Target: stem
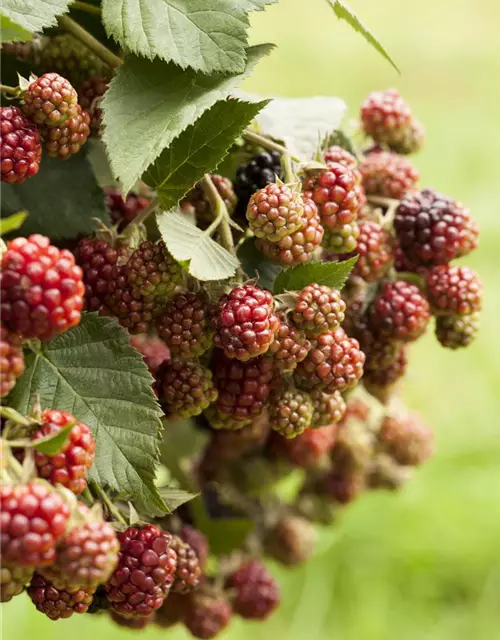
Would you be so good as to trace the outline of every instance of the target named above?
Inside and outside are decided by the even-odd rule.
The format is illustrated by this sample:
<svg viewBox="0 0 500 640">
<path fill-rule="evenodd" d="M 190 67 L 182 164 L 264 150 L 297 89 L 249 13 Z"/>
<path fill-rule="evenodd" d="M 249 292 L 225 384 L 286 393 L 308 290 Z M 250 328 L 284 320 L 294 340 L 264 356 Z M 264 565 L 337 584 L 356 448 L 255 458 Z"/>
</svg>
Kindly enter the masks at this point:
<svg viewBox="0 0 500 640">
<path fill-rule="evenodd" d="M 285 147 L 253 131 L 247 129 L 243 132 L 242 137 L 247 140 L 272 151 L 276 151 L 283 155 L 289 155 L 292 160 L 296 162 L 302 162 L 300 158 L 291 154 L 290 154 L 289 150 Z"/>
<path fill-rule="evenodd" d="M 98 498 L 106 507 L 109 512 L 115 519 L 121 523 L 126 525 L 128 523 L 126 521 L 118 509 L 112 502 L 100 485 L 93 481 L 91 483 L 92 489 L 94 493 Z"/>
<path fill-rule="evenodd" d="M 5 94 L 10 95 L 16 96 L 19 92 L 19 88 L 17 87 L 12 87 L 7 85 L 1 84 L 0 85 L 0 91 Z"/>
<path fill-rule="evenodd" d="M 137 226 L 145 221 L 150 215 L 156 211 L 160 204 L 158 198 L 154 198 L 148 206 L 141 210 L 139 214 L 130 222 L 127 224 L 121 233 L 121 235 L 126 234 L 126 232 L 130 230 L 132 226 Z"/>
<path fill-rule="evenodd" d="M 65 15 L 58 17 L 58 25 L 74 36 L 79 40 L 90 50 L 113 69 L 122 64 L 122 59 L 112 52 L 87 31 L 72 19 Z"/>
<path fill-rule="evenodd" d="M 395 199 L 379 196 L 368 196 L 367 199 L 370 204 L 372 204 L 389 208 L 393 206 L 398 206 L 400 201 Z"/>
<path fill-rule="evenodd" d="M 82 1 L 77 0 L 72 3 L 71 8 L 78 10 L 85 11 L 85 12 L 97 15 L 101 15 L 101 8 Z"/>
<path fill-rule="evenodd" d="M 292 160 L 290 155 L 291 154 L 287 153 L 282 155 L 282 159 L 281 157 L 285 181 L 287 183 L 292 183 L 297 182 L 297 178 L 294 174 L 292 166 Z"/>
<path fill-rule="evenodd" d="M 205 232 L 209 235 L 218 227 L 220 233 L 222 246 L 234 256 L 236 256 L 232 233 L 229 222 L 229 215 L 225 204 L 214 184 L 209 174 L 205 174 L 201 181 L 201 185 L 213 211 L 216 215 L 215 219 Z"/>
</svg>

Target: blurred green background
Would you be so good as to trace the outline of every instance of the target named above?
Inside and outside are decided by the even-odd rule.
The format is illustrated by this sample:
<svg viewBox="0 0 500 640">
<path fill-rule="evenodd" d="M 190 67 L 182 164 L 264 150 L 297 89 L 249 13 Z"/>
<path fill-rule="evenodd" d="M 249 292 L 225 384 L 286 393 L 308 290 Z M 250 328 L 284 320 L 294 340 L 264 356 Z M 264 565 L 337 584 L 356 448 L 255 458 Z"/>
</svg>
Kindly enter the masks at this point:
<svg viewBox="0 0 500 640">
<path fill-rule="evenodd" d="M 320 0 L 283 0 L 254 18 L 253 41 L 273 41 L 280 46 L 262 63 L 244 88 L 264 94 L 288 96 L 339 95 L 347 101 L 353 117 L 361 100 L 371 90 L 397 86 L 429 132 L 426 149 L 415 158 L 424 185 L 432 186 L 469 204 L 478 220 L 482 231 L 480 248 L 466 263 L 479 271 L 486 285 L 486 305 L 480 337 L 468 351 L 452 353 L 438 347 L 431 333 L 413 349 L 406 391 L 408 403 L 423 414 L 436 433 L 437 453 L 400 494 L 370 494 L 349 508 L 334 528 L 323 533 L 317 555 L 303 569 L 290 572 L 275 568 L 284 593 L 281 610 L 265 624 L 243 624 L 236 620 L 222 639 L 247 640 L 258 634 L 259 640 L 423 640 L 491 640 L 500 637 L 500 448 L 499 428 L 500 348 L 497 317 L 500 312 L 500 204 L 499 153 L 500 4 L 495 0 L 349 0 L 349 4 L 375 33 L 402 69 L 401 77 Z M 94 634 L 113 640 L 133 633 L 86 615 L 51 624 L 21 596 L 2 609 L 4 639 L 83 640 Z M 156 640 L 166 635 L 173 640 L 187 639 L 185 631 L 146 631 L 149 640 Z"/>
</svg>

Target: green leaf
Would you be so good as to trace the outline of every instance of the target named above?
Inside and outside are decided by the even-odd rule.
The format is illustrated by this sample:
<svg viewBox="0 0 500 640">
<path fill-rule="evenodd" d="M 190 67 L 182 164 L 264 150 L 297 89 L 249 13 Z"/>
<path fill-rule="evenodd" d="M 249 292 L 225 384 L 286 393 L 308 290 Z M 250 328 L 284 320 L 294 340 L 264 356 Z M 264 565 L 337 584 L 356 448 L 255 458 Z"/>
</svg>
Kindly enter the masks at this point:
<svg viewBox="0 0 500 640">
<path fill-rule="evenodd" d="M 335 129 L 326 136 L 324 142 L 322 146 L 325 148 L 332 146 L 339 146 L 346 150 L 357 158 L 357 153 L 352 141 L 343 131 L 339 129 Z"/>
<path fill-rule="evenodd" d="M 282 271 L 283 267 L 272 262 L 265 257 L 256 247 L 254 238 L 247 238 L 238 248 L 237 255 L 245 274 L 250 278 L 258 277 L 258 286 L 273 292 L 273 284 L 276 278 Z"/>
<path fill-rule="evenodd" d="M 11 43 L 9 42 L 30 41 L 33 36 L 31 32 L 25 29 L 4 15 L 0 15 L 0 23 L 1 41 Z"/>
<path fill-rule="evenodd" d="M 136 502 L 139 509 L 149 514 L 160 515 L 168 510 L 154 485 L 155 467 L 159 459 L 160 410 L 152 390 L 152 378 L 139 353 L 130 346 L 128 333 L 112 319 L 85 313 L 80 325 L 42 345 L 39 352 L 28 354 L 25 360 L 26 369 L 8 398 L 9 405 L 26 415 L 38 396 L 43 409 L 47 407 L 70 411 L 77 419 L 91 426 L 96 442 L 96 459 L 90 474 L 91 479 Z"/>
<path fill-rule="evenodd" d="M 274 294 L 279 294 L 286 291 L 297 291 L 312 283 L 328 286 L 333 289 L 341 289 L 345 283 L 359 256 L 354 257 L 342 262 L 316 262 L 301 264 L 287 269 L 281 272 L 276 279 L 274 285 Z"/>
<path fill-rule="evenodd" d="M 332 8 L 337 18 L 346 21 L 354 30 L 362 35 L 368 43 L 374 47 L 393 67 L 399 74 L 401 72 L 395 63 L 381 44 L 368 28 L 366 27 L 346 4 L 343 0 L 327 0 L 328 3 Z"/>
<path fill-rule="evenodd" d="M 103 0 L 102 17 L 108 33 L 125 49 L 137 55 L 151 59 L 158 57 L 168 62 L 173 62 L 182 69 L 189 67 L 204 73 L 222 72 L 231 73 L 241 73 L 245 70 L 247 39 L 247 30 L 249 26 L 248 12 L 260 9 L 274 0 L 241 0 L 237 2 L 230 0 Z"/>
<path fill-rule="evenodd" d="M 158 197 L 163 208 L 168 210 L 177 205 L 179 201 L 203 176 L 207 172 L 213 171 L 226 155 L 235 138 L 268 102 L 248 103 L 237 100 L 228 100 L 218 102 L 208 110 L 193 124 L 180 134 L 149 168 L 143 178 L 146 183 L 156 189 Z"/>
<path fill-rule="evenodd" d="M 34 32 L 41 31 L 45 28 L 57 25 L 56 17 L 68 11 L 68 7 L 73 0 L 29 0 L 29 2 L 17 0 L 2 0 L 1 13 L 14 23 L 30 32 Z"/>
<path fill-rule="evenodd" d="M 177 488 L 173 487 L 165 487 L 159 489 L 159 493 L 161 497 L 165 502 L 169 510 L 173 511 L 182 505 L 196 498 L 197 494 L 191 493 L 187 491 Z"/>
<path fill-rule="evenodd" d="M 208 109 L 218 101 L 226 99 L 233 89 L 239 85 L 246 76 L 250 74 L 260 58 L 271 51 L 273 45 L 261 45 L 247 49 L 248 58 L 245 72 L 235 75 L 217 74 L 206 76 L 191 69 L 185 70 L 178 66 L 158 60 L 152 62 L 129 55 L 117 71 L 102 102 L 105 129 L 103 135 L 114 176 L 122 183 L 124 191 L 130 190 L 143 173 L 155 160 L 165 148 Z"/>
<path fill-rule="evenodd" d="M 170 252 L 177 261 L 189 263 L 188 270 L 191 275 L 201 281 L 224 280 L 234 276 L 239 265 L 238 260 L 216 242 L 206 233 L 194 225 L 183 215 L 174 211 L 159 213 L 156 218 L 159 230 L 162 238 Z"/>
<path fill-rule="evenodd" d="M 25 220 L 28 215 L 26 211 L 20 211 L 16 213 L 5 218 L 0 218 L 0 236 L 2 236 L 17 230 L 21 227 Z"/>
<path fill-rule="evenodd" d="M 50 435 L 35 442 L 34 448 L 44 454 L 51 456 L 55 455 L 63 449 L 70 435 L 71 431 L 75 424 L 74 421 L 53 435 Z"/>
<path fill-rule="evenodd" d="M 65 161 L 55 158 L 43 157 L 38 174 L 28 180 L 24 184 L 16 185 L 2 184 L 2 216 L 13 214 L 22 210 L 28 212 L 29 216 L 21 227 L 22 236 L 39 232 L 47 234 L 50 230 L 50 237 L 55 240 L 72 238 L 92 233 L 95 227 L 95 221 L 91 218 L 97 218 L 105 222 L 109 221 L 102 190 L 98 186 L 89 163 L 83 151 Z"/>
</svg>

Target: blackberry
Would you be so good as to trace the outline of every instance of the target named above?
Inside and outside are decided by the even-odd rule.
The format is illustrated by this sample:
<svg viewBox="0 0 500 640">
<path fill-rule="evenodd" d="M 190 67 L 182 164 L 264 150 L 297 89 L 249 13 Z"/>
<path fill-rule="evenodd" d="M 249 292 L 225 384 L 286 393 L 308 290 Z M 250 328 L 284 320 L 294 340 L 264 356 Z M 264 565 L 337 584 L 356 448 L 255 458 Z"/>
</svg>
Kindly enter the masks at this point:
<svg viewBox="0 0 500 640">
<path fill-rule="evenodd" d="M 384 284 L 372 304 L 370 311 L 370 324 L 378 335 L 393 340 L 408 342 L 416 340 L 425 332 L 430 318 L 429 305 L 417 286 L 400 280 L 401 281 L 388 282 Z"/>
<path fill-rule="evenodd" d="M 350 255 L 345 257 L 346 259 L 358 254 L 358 259 L 352 271 L 352 277 L 360 277 L 366 282 L 375 282 L 379 280 L 387 273 L 394 261 L 394 245 L 391 233 L 376 222 L 368 220 L 364 220 L 359 223 L 359 233 L 356 250 Z"/>
<path fill-rule="evenodd" d="M 140 630 L 146 629 L 149 625 L 153 623 L 156 617 L 154 613 L 148 616 L 138 618 L 126 617 L 117 613 L 113 610 L 110 610 L 110 616 L 111 620 L 121 627 L 135 631 Z"/>
<path fill-rule="evenodd" d="M 265 619 L 277 608 L 280 602 L 280 593 L 278 585 L 264 565 L 257 560 L 250 560 L 245 562 L 233 573 L 228 577 L 227 586 L 234 590 L 233 606 L 236 613 L 245 619 Z"/>
<path fill-rule="evenodd" d="M 337 145 L 332 145 L 324 152 L 324 160 L 326 164 L 333 163 L 340 164 L 351 170 L 355 174 L 356 182 L 361 182 L 361 176 L 355 172 L 358 168 L 358 162 L 354 155 L 342 147 Z"/>
<path fill-rule="evenodd" d="M 468 315 L 481 310 L 482 306 L 483 289 L 481 281 L 474 271 L 466 267 L 438 265 L 428 271 L 426 279 L 426 293 L 433 315 Z"/>
<path fill-rule="evenodd" d="M 269 407 L 269 421 L 271 428 L 287 438 L 293 438 L 302 433 L 311 425 L 313 413 L 313 404 L 311 398 L 308 393 L 289 386 L 278 392 Z"/>
<path fill-rule="evenodd" d="M 415 265 L 430 266 L 440 264 L 446 264 L 453 259 L 466 255 L 477 247 L 478 229 L 477 224 L 468 211 L 462 204 L 455 201 L 430 189 L 426 189 L 416 193 L 406 195 L 401 202 L 396 211 L 394 226 L 400 248 L 408 260 Z"/>
<path fill-rule="evenodd" d="M 182 292 L 173 296 L 164 306 L 161 314 L 156 321 L 157 334 L 163 339 L 173 355 L 184 358 L 199 357 L 211 347 L 214 330 L 212 320 L 213 310 L 209 300 L 202 292 L 198 293 Z"/>
<path fill-rule="evenodd" d="M 78 91 L 78 101 L 83 110 L 89 113 L 90 117 L 90 125 L 92 133 L 96 135 L 100 133 L 103 115 L 102 110 L 99 106 L 102 98 L 107 90 L 109 85 L 109 80 L 105 77 L 94 76 L 87 79 L 81 86 Z"/>
<path fill-rule="evenodd" d="M 272 294 L 267 291 L 251 285 L 245 285 L 234 288 L 231 292 L 220 299 L 215 317 L 216 332 L 212 340 L 216 346 L 224 350 L 226 356 L 244 361 L 265 353 L 274 339 L 274 335 L 278 332 L 280 322 L 274 311 L 274 303 Z"/>
<path fill-rule="evenodd" d="M 298 328 L 303 330 L 308 337 L 314 337 L 324 332 L 338 328 L 344 319 L 345 303 L 342 299 L 339 292 L 326 286 L 313 283 L 303 288 L 297 295 L 291 315 L 294 323 Z"/>
<path fill-rule="evenodd" d="M 23 112 L 38 125 L 51 126 L 60 126 L 69 119 L 74 118 L 77 114 L 78 94 L 68 80 L 56 73 L 47 73 L 31 82 L 24 96 Z"/>
<path fill-rule="evenodd" d="M 73 154 L 78 153 L 87 140 L 90 134 L 90 115 L 77 104 L 76 107 L 76 114 L 62 123 L 49 127 L 45 127 L 42 131 L 43 146 L 47 153 L 51 157 L 57 157 L 64 160 L 68 159 Z"/>
<path fill-rule="evenodd" d="M 229 625 L 232 615 L 232 609 L 231 605 L 225 598 L 205 593 L 194 594 L 190 599 L 183 621 L 187 628 L 194 637 L 208 640 L 215 637 L 225 628 Z"/>
<path fill-rule="evenodd" d="M 9 601 L 14 597 L 22 593 L 25 587 L 30 581 L 33 574 L 33 567 L 22 567 L 14 565 L 10 566 L 3 563 L 0 569 L 0 602 L 4 603 Z"/>
<path fill-rule="evenodd" d="M 271 183 L 251 196 L 247 209 L 246 215 L 250 228 L 256 236 L 272 242 L 276 242 L 304 227 L 304 210 L 302 194 L 288 185 Z"/>
<path fill-rule="evenodd" d="M 244 215 L 246 211 L 250 198 L 254 193 L 268 184 L 276 182 L 276 177 L 281 179 L 284 177 L 282 171 L 280 154 L 277 152 L 264 152 L 259 153 L 254 156 L 245 164 L 238 168 L 234 185 L 235 192 L 238 199 L 237 210 L 240 214 Z"/>
<path fill-rule="evenodd" d="M 423 422 L 417 414 L 413 413 L 403 417 L 399 417 L 387 415 L 382 419 L 378 435 L 378 442 L 381 449 L 392 457 L 398 464 L 414 466 L 421 464 L 427 460 L 433 453 L 433 433 Z"/>
<path fill-rule="evenodd" d="M 394 153 L 381 151 L 382 152 L 371 153 L 366 156 L 361 164 L 359 169 L 363 178 L 363 186 L 365 191 L 368 196 L 372 195 L 385 197 L 400 200 L 408 193 L 414 191 L 420 178 L 419 173 L 412 163 L 407 159 Z"/>
<path fill-rule="evenodd" d="M 179 537 L 191 547 L 195 552 L 198 558 L 199 565 L 202 571 L 204 569 L 208 560 L 209 550 L 209 544 L 207 538 L 200 530 L 196 529 L 184 523 L 179 532 Z"/>
<path fill-rule="evenodd" d="M 156 244 L 150 241 L 144 241 L 134 252 L 125 266 L 125 273 L 132 288 L 137 290 L 142 297 L 146 298 L 150 297 L 155 298 L 169 296 L 182 281 L 183 277 L 183 268 L 171 255 L 163 242 Z"/>
<path fill-rule="evenodd" d="M 296 381 L 299 386 L 310 390 L 316 388 L 321 389 L 328 393 L 332 393 L 337 390 L 342 392 L 355 386 L 363 374 L 363 366 L 365 359 L 365 354 L 360 350 L 358 341 L 348 337 L 343 329 L 339 328 L 334 331 L 329 331 L 318 336 L 312 343 L 312 347 L 304 361 L 298 365 L 294 375 Z"/>
<path fill-rule="evenodd" d="M 323 480 L 321 491 L 334 502 L 343 505 L 351 503 L 363 493 L 366 488 L 366 481 L 364 472 L 360 469 L 350 467 L 350 466 L 334 468 L 327 473 Z"/>
<path fill-rule="evenodd" d="M 303 433 L 292 439 L 286 438 L 275 432 L 272 433 L 269 442 L 270 450 L 276 455 L 285 459 L 295 466 L 305 468 L 310 468 L 318 465 L 323 458 L 331 451 L 335 443 L 337 431 L 337 425 L 331 424 L 323 427 L 306 429 Z"/>
<path fill-rule="evenodd" d="M 280 519 L 277 523 L 268 533 L 265 540 L 265 549 L 267 554 L 285 566 L 292 567 L 302 564 L 310 558 L 313 552 L 317 539 L 317 535 L 314 527 L 309 521 L 302 517 L 294 515 L 286 515 Z"/>
<path fill-rule="evenodd" d="M 154 336 L 142 334 L 143 335 L 134 335 L 130 337 L 130 344 L 141 354 L 146 365 L 149 371 L 153 377 L 156 377 L 159 369 L 163 362 L 170 360 L 171 355 L 168 347 L 162 340 Z"/>
<path fill-rule="evenodd" d="M 392 151 L 398 154 L 409 155 L 418 152 L 423 147 L 425 140 L 425 130 L 423 125 L 416 119 L 412 118 L 411 126 L 405 130 L 404 135 L 398 140 L 389 145 Z"/>
<path fill-rule="evenodd" d="M 1 167 L 1 181 L 11 184 L 22 184 L 30 177 L 38 174 L 42 151 L 40 134 L 38 128 L 28 119 L 24 116 L 19 108 L 11 106 L 2 106 L 0 110 L 0 145 Z"/>
<path fill-rule="evenodd" d="M 112 187 L 105 187 L 104 190 L 106 205 L 109 211 L 113 224 L 117 224 L 119 229 L 123 229 L 126 225 L 134 220 L 140 211 L 150 204 L 151 200 L 132 192 L 127 193 L 125 198 L 119 189 Z"/>
<path fill-rule="evenodd" d="M 174 419 L 198 415 L 217 399 L 217 392 L 212 380 L 212 372 L 196 360 L 185 360 L 175 357 L 162 364 L 158 372 L 156 386 L 162 407 L 169 418 Z"/>
<path fill-rule="evenodd" d="M 440 344 L 446 348 L 454 349 L 467 347 L 475 338 L 479 329 L 479 313 L 475 313 L 465 316 L 440 316 L 436 318 L 436 325 L 435 330 L 436 336 Z"/>
<path fill-rule="evenodd" d="M 326 393 L 319 389 L 313 389 L 310 394 L 313 402 L 313 415 L 311 425 L 313 429 L 337 423 L 341 421 L 346 411 L 346 404 L 342 396 L 338 390 L 332 393 Z"/>
<path fill-rule="evenodd" d="M 280 326 L 270 347 L 265 356 L 271 359 L 273 366 L 284 373 L 291 373 L 302 360 L 306 357 L 311 345 L 309 341 L 305 336 L 303 332 L 287 322 L 284 312 L 278 312 L 278 317 L 280 321 Z"/>
<path fill-rule="evenodd" d="M 0 397 L 5 397 L 14 387 L 18 378 L 22 375 L 25 369 L 23 349 L 23 342 L 20 336 L 11 332 L 2 324 L 0 326 Z"/>
<path fill-rule="evenodd" d="M 72 36 L 64 34 L 51 37 L 43 46 L 40 53 L 40 65 L 43 70 L 56 71 L 66 78 L 76 87 L 81 87 L 84 82 L 92 77 L 99 76 L 110 77 L 111 73 L 109 68 L 105 63 L 78 40 Z"/>
<path fill-rule="evenodd" d="M 383 366 L 372 366 L 366 370 L 363 379 L 363 383 L 366 390 L 383 404 L 387 404 L 393 391 L 394 387 L 399 380 L 404 377 L 407 369 L 407 351 L 404 345 L 397 345 L 394 357 L 390 360 L 386 360 Z"/>
<path fill-rule="evenodd" d="M 52 620 L 64 619 L 69 617 L 76 613 L 79 614 L 86 613 L 92 602 L 93 592 L 94 591 L 77 587 L 73 588 L 61 589 L 56 588 L 52 583 L 44 578 L 39 574 L 35 573 L 27 590 L 28 594 L 38 611 L 44 614 Z"/>
<path fill-rule="evenodd" d="M 400 95 L 398 91 L 394 89 L 383 90 L 370 93 L 361 106 L 361 121 L 365 134 L 372 137 L 375 142 L 384 145 L 393 146 L 398 144 L 407 136 L 407 132 L 411 129 L 413 119 L 410 108 Z"/>
<path fill-rule="evenodd" d="M 326 231 L 321 245 L 336 255 L 340 255 L 355 252 L 357 245 L 357 239 L 360 234 L 360 229 L 357 222 L 351 223 Z"/>
<path fill-rule="evenodd" d="M 210 455 L 215 459 L 220 460 L 231 460 L 239 458 L 257 449 L 264 444 L 269 434 L 269 418 L 265 409 L 262 413 L 251 421 L 247 421 L 241 428 L 220 430 L 211 433 L 209 444 L 205 450 L 205 454 Z"/>
<path fill-rule="evenodd" d="M 201 185 L 198 184 L 186 194 L 179 204 L 181 211 L 195 217 L 198 226 L 202 228 L 207 228 L 214 219 L 214 213 Z M 232 182 L 226 177 L 217 174 L 213 174 L 209 176 L 222 199 L 230 216 L 233 214 L 237 201 Z"/>
<path fill-rule="evenodd" d="M 173 593 L 185 594 L 195 589 L 199 586 L 202 572 L 198 556 L 193 548 L 186 542 L 178 536 L 172 536 L 171 548 L 176 552 L 177 560 L 175 578 L 172 588 Z"/>
<path fill-rule="evenodd" d="M 189 595 L 188 596 L 171 591 L 161 607 L 154 613 L 154 620 L 155 624 L 163 629 L 171 628 L 177 624 L 183 622 L 189 610 L 190 600 L 191 599 Z"/>
<path fill-rule="evenodd" d="M 230 431 L 239 431 L 251 424 L 251 419 L 247 417 L 245 418 L 240 418 L 224 413 L 216 406 L 212 405 L 207 408 L 204 412 L 204 416 L 212 429 L 217 430 L 221 430 L 225 432 Z"/>
</svg>

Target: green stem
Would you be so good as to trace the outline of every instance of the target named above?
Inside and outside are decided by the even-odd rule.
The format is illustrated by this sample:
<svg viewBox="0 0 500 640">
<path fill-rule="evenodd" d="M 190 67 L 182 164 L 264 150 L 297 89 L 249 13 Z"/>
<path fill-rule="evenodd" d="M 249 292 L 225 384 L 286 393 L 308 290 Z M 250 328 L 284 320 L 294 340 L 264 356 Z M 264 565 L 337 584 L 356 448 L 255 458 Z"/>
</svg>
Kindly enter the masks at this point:
<svg viewBox="0 0 500 640">
<path fill-rule="evenodd" d="M 119 522 L 126 525 L 127 523 L 125 519 L 122 515 L 118 508 L 113 504 L 109 497 L 98 483 L 91 481 L 92 490 L 101 503 L 102 502 L 113 518 Z"/>
<path fill-rule="evenodd" d="M 0 91 L 5 94 L 7 95 L 11 95 L 16 96 L 19 92 L 19 87 L 14 87 L 2 84 L 0 84 Z"/>
<path fill-rule="evenodd" d="M 296 162 L 302 162 L 302 160 L 296 156 L 292 155 L 286 147 L 275 142 L 266 137 L 248 129 L 243 132 L 242 137 L 247 140 L 265 148 L 272 151 L 276 151 L 283 155 L 289 155 L 292 160 Z"/>
<path fill-rule="evenodd" d="M 292 160 L 290 154 L 286 153 L 287 154 L 283 154 L 281 160 L 284 174 L 285 182 L 290 184 L 298 181 L 293 171 L 292 164 Z"/>
<path fill-rule="evenodd" d="M 122 64 L 122 59 L 112 52 L 76 22 L 64 14 L 58 18 L 59 26 L 82 42 L 85 46 L 113 69 Z"/>
<path fill-rule="evenodd" d="M 96 15 L 101 15 L 101 8 L 85 2 L 77 0 L 72 3 L 71 8 L 72 8 Z"/>
<path fill-rule="evenodd" d="M 206 231 L 207 235 L 211 235 L 215 229 L 219 228 L 222 246 L 234 256 L 236 255 L 233 238 L 229 221 L 229 214 L 224 201 L 215 186 L 209 174 L 205 174 L 201 181 L 201 185 L 206 196 L 210 204 L 212 210 L 215 214 L 215 218 Z"/>
</svg>

